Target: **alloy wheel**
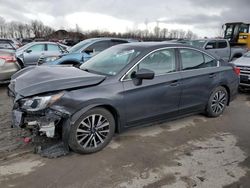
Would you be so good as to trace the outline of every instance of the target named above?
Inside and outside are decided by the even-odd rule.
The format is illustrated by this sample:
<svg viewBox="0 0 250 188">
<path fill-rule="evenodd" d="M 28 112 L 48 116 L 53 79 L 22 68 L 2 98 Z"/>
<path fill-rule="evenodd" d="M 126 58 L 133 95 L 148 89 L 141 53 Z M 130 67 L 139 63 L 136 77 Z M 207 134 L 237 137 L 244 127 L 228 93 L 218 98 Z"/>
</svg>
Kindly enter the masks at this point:
<svg viewBox="0 0 250 188">
<path fill-rule="evenodd" d="M 224 109 L 226 105 L 227 101 L 227 93 L 225 91 L 221 90 L 220 90 L 216 92 L 213 97 L 211 107 L 213 112 L 217 114 L 221 113 Z"/>
<path fill-rule="evenodd" d="M 95 148 L 97 147 L 104 142 L 108 135 L 110 131 L 110 124 L 108 120 L 103 116 L 99 114 L 93 114 L 88 116 L 84 119 L 81 122 L 78 126 L 76 130 L 76 139 L 79 145 L 84 148 Z"/>
</svg>

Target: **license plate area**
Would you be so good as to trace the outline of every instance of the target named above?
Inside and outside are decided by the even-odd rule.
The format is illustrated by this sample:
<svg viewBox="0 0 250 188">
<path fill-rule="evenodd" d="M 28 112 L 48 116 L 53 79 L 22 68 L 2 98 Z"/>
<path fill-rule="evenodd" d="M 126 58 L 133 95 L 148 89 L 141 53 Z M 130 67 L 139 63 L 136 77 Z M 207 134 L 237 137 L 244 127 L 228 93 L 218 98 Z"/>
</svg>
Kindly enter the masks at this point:
<svg viewBox="0 0 250 188">
<path fill-rule="evenodd" d="M 240 77 L 240 81 L 243 82 L 248 82 L 250 80 L 250 76 L 246 75 L 241 75 Z"/>
</svg>

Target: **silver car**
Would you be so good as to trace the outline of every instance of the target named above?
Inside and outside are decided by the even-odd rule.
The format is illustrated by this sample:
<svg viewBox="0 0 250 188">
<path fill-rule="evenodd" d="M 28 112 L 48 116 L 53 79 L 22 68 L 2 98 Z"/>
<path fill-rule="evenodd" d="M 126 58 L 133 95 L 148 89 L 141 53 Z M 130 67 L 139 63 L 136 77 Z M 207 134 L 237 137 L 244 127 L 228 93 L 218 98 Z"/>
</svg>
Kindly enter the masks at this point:
<svg viewBox="0 0 250 188">
<path fill-rule="evenodd" d="M 57 56 L 63 53 L 67 52 L 67 50 L 65 47 L 65 45 L 61 45 L 60 43 L 50 42 L 32 42 L 27 44 L 22 47 L 17 49 L 16 53 L 16 57 L 18 62 L 21 67 L 24 67 L 32 65 L 36 65 L 40 56 Z"/>
<path fill-rule="evenodd" d="M 240 89 L 250 88 L 250 51 L 249 51 L 240 58 L 236 59 L 233 63 L 234 65 L 240 69 Z"/>
<path fill-rule="evenodd" d="M 16 72 L 21 68 L 17 62 L 15 57 L 15 53 L 7 50 L 0 50 L 0 83 L 5 83 L 9 82 L 10 79 L 12 75 Z"/>
</svg>

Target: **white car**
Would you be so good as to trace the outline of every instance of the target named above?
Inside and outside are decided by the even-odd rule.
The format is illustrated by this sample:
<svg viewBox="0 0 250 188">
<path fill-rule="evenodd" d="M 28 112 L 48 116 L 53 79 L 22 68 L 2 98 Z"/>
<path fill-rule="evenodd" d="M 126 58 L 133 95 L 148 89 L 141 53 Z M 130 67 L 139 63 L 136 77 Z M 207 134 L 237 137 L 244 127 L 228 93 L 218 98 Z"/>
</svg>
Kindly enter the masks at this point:
<svg viewBox="0 0 250 188">
<path fill-rule="evenodd" d="M 246 53 L 241 57 L 235 60 L 233 63 L 236 67 L 240 68 L 240 88 L 244 89 L 245 88 L 250 88 L 250 51 L 249 51 Z"/>
</svg>

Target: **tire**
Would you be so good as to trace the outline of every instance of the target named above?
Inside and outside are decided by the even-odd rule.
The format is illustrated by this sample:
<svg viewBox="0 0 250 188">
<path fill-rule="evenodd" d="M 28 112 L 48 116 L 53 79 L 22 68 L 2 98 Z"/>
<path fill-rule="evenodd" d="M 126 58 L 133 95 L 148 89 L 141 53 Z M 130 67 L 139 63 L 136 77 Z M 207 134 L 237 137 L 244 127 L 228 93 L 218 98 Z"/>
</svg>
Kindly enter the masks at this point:
<svg viewBox="0 0 250 188">
<path fill-rule="evenodd" d="M 115 130 L 115 121 L 113 115 L 107 110 L 103 108 L 93 108 L 82 115 L 71 128 L 70 130 L 69 141 L 69 147 L 74 151 L 78 153 L 85 154 L 93 153 L 102 150 L 111 140 L 114 134 Z"/>
<path fill-rule="evenodd" d="M 224 87 L 220 86 L 216 88 L 215 88 L 211 94 L 208 101 L 206 109 L 206 115 L 209 117 L 217 117 L 221 115 L 224 111 L 228 102 L 229 97 L 228 94 L 227 90 Z"/>
</svg>

